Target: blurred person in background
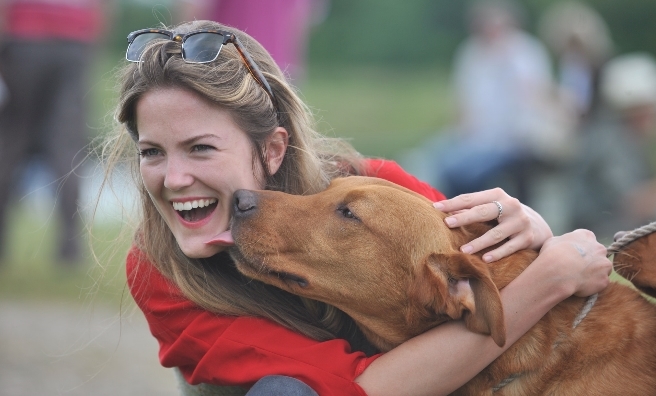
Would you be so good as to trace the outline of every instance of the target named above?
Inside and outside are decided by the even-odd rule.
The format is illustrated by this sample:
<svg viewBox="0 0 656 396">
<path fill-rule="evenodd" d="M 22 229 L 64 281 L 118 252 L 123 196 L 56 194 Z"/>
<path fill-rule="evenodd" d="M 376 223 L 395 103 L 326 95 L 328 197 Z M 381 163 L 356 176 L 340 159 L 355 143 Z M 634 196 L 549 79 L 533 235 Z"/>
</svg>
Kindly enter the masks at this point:
<svg viewBox="0 0 656 396">
<path fill-rule="evenodd" d="M 81 224 L 77 214 L 80 182 L 74 170 L 84 157 L 88 136 L 86 124 L 87 109 L 87 76 L 95 43 L 104 27 L 103 0 L 0 0 L 0 24 L 3 28 L 0 38 L 0 73 L 7 83 L 8 101 L 0 110 L 0 257 L 7 254 L 7 212 L 20 174 L 30 160 L 37 156 L 47 165 L 56 181 L 57 206 L 61 215 L 61 230 L 57 233 L 59 246 L 56 258 L 61 265 L 71 266 L 80 262 L 80 239 Z"/>
<path fill-rule="evenodd" d="M 452 130 L 443 132 L 410 156 L 418 156 L 423 163 L 417 165 L 431 170 L 420 170 L 418 176 L 425 177 L 449 196 L 472 192 L 499 186 L 509 189 L 516 197 L 524 202 L 529 201 L 528 184 L 532 176 L 532 165 L 556 162 L 569 155 L 569 140 L 573 126 L 573 118 L 557 100 L 548 51 L 540 41 L 520 28 L 524 10 L 516 3 L 509 0 L 481 0 L 473 3 L 467 14 L 471 35 L 459 48 L 455 56 L 453 78 L 459 118 Z M 418 167 L 410 165 L 412 171 Z"/>
<path fill-rule="evenodd" d="M 574 1 L 558 2 L 550 7 L 541 17 L 539 23 L 540 36 L 545 42 L 555 55 L 558 72 L 558 81 L 563 93 L 576 109 L 584 120 L 597 109 L 600 101 L 599 92 L 599 74 L 603 65 L 610 57 L 613 51 L 613 44 L 610 32 L 606 23 L 596 10 L 584 3 Z"/>
<path fill-rule="evenodd" d="M 609 61 L 601 71 L 600 90 L 605 108 L 585 127 L 579 158 L 572 173 L 572 203 L 573 227 L 586 227 L 596 233 L 600 238 L 611 239 L 615 231 L 633 229 L 656 218 L 656 169 L 654 147 L 656 143 L 656 59 L 649 53 L 632 53 L 619 56 Z"/>
<path fill-rule="evenodd" d="M 260 42 L 268 51 L 279 66 L 291 81 L 298 85 L 304 81 L 306 74 L 306 54 L 310 28 L 324 19 L 329 5 L 330 0 L 182 0 L 176 4 L 178 8 L 176 13 L 181 21 L 204 19 L 216 21 L 226 25 L 235 27 L 246 32 Z"/>
</svg>

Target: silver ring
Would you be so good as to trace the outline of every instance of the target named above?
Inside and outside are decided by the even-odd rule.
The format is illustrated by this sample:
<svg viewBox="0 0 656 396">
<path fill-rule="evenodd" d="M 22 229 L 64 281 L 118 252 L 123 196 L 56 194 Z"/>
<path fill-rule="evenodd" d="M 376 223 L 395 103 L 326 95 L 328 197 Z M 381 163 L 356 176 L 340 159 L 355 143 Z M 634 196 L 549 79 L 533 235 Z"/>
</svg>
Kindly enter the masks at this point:
<svg viewBox="0 0 656 396">
<path fill-rule="evenodd" d="M 497 206 L 498 210 L 498 215 L 496 218 L 497 221 L 499 221 L 501 216 L 503 213 L 503 207 L 501 203 L 497 201 L 492 201 L 492 203 L 493 203 Z"/>
</svg>

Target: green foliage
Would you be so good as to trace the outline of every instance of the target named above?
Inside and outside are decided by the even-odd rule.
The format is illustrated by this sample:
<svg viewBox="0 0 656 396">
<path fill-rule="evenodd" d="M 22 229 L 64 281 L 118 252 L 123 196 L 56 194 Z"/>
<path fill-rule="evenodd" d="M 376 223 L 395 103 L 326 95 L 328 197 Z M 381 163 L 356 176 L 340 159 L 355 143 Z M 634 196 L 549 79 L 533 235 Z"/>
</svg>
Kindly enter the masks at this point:
<svg viewBox="0 0 656 396">
<path fill-rule="evenodd" d="M 471 1 L 449 0 L 420 0 L 406 1 L 384 0 L 329 0 L 329 12 L 326 19 L 312 30 L 309 52 L 310 61 L 314 63 L 329 64 L 375 63 L 379 65 L 402 65 L 433 64 L 448 65 L 457 45 L 466 35 L 465 14 L 467 6 Z M 599 11 L 610 27 L 619 52 L 643 50 L 656 53 L 656 25 L 652 22 L 656 14 L 656 0 L 579 0 L 586 2 Z M 174 6 L 172 1 L 141 0 L 120 2 L 108 41 L 113 52 L 122 53 L 125 49 L 125 38 L 130 31 L 142 28 L 172 23 Z M 532 32 L 536 21 L 545 9 L 561 0 L 517 0 L 527 11 L 527 29 Z"/>
<path fill-rule="evenodd" d="M 332 0 L 329 16 L 323 23 L 315 28 L 311 39 L 310 58 L 312 62 L 331 64 L 338 63 L 415 64 L 421 63 L 448 65 L 457 45 L 467 34 L 464 20 L 468 1 L 440 0 L 419 0 L 402 2 L 391 0 Z M 656 25 L 652 22 L 656 14 L 656 0 L 582 0 L 596 9 L 608 23 L 619 53 L 640 50 L 656 53 Z M 534 31 L 535 24 L 542 11 L 561 0 L 518 0 L 527 10 L 526 29 Z"/>
<path fill-rule="evenodd" d="M 587 2 L 598 10 L 608 23 L 614 40 L 617 46 L 617 52 L 620 53 L 636 51 L 646 51 L 656 54 L 656 24 L 653 23 L 656 16 L 656 1 L 650 0 L 588 0 Z"/>
<path fill-rule="evenodd" d="M 439 130 L 454 120 L 454 106 L 452 102 L 449 87 L 448 73 L 439 68 L 377 68 L 372 66 L 332 67 L 316 66 L 310 70 L 310 78 L 302 88 L 303 97 L 315 111 L 320 131 L 327 135 L 347 138 L 364 155 L 394 158 L 404 149 L 416 146 L 425 138 Z"/>
<path fill-rule="evenodd" d="M 312 61 L 322 63 L 369 63 L 405 65 L 411 64 L 440 62 L 448 53 L 452 52 L 462 37 L 464 29 L 462 19 L 465 2 L 449 0 L 418 0 L 410 2 L 402 2 L 391 0 L 332 0 L 329 17 L 313 31 L 310 49 L 310 57 Z"/>
</svg>

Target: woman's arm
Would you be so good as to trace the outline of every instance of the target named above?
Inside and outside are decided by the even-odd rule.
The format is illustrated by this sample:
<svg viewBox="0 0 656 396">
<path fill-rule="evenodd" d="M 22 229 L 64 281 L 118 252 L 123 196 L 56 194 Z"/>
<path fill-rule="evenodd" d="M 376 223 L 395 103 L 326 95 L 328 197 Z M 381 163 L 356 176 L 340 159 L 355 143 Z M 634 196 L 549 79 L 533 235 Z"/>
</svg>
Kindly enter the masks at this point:
<svg viewBox="0 0 656 396">
<path fill-rule="evenodd" d="M 524 272 L 501 291 L 507 330 L 507 342 L 503 348 L 499 348 L 490 337 L 470 332 L 461 321 L 451 322 L 437 327 L 406 342 L 375 360 L 356 380 L 369 396 L 392 395 L 446 395 L 463 385 L 499 356 L 535 324 L 548 311 L 562 300 L 574 294 L 584 296 L 596 293 L 608 285 L 611 263 L 606 257 L 606 248 L 597 242 L 593 234 L 585 230 L 579 230 L 562 236 L 549 239 L 544 245 L 539 256 Z"/>
<path fill-rule="evenodd" d="M 366 396 L 354 379 L 378 356 L 367 357 L 361 352 L 351 351 L 348 342 L 342 338 L 322 342 L 311 339 L 266 319 L 251 317 L 237 317 L 214 314 L 201 308 L 186 298 L 178 288 L 155 268 L 138 249 L 132 248 L 126 260 L 127 279 L 131 294 L 147 320 L 151 332 L 158 342 L 160 363 L 165 367 L 178 367 L 186 380 L 192 384 L 205 383 L 217 385 L 249 387 L 264 376 L 278 374 L 296 378 L 304 382 L 322 396 Z"/>
</svg>

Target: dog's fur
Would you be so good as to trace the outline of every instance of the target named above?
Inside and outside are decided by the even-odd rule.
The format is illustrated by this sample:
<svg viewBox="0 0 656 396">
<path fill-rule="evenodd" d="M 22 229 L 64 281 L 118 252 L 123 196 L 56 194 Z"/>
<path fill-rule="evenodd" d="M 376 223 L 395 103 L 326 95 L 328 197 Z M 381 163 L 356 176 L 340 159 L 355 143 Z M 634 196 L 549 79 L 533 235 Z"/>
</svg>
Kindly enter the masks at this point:
<svg viewBox="0 0 656 396">
<path fill-rule="evenodd" d="M 479 225 L 451 230 L 443 224 L 444 214 L 433 208 L 429 200 L 397 185 L 379 179 L 360 177 L 336 179 L 326 191 L 310 196 L 294 196 L 272 191 L 241 191 L 236 193 L 232 230 L 236 245 L 230 251 L 239 270 L 246 275 L 299 295 L 334 305 L 351 316 L 374 345 L 386 351 L 410 338 L 444 322 L 463 318 L 469 330 L 490 335 L 498 345 L 505 345 L 505 332 L 503 310 L 498 292 L 527 267 L 538 254 L 530 250 L 521 251 L 490 265 L 484 263 L 479 255 L 467 255 L 459 252 L 458 247 L 486 231 L 492 225 Z M 630 287 L 614 283 L 599 294 L 596 304 L 575 329 L 573 323 L 585 304 L 585 298 L 571 297 L 555 307 L 506 352 L 455 394 L 491 396 L 493 387 L 513 374 L 521 375 L 494 395 L 647 395 L 656 393 L 656 308 Z"/>
</svg>

